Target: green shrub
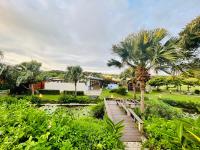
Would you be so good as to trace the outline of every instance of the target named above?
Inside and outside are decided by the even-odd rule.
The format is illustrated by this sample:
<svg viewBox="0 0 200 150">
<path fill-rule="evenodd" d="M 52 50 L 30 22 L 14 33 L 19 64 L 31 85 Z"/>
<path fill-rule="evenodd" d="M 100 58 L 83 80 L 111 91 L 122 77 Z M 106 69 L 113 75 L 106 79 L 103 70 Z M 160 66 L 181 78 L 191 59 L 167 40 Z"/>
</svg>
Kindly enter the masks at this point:
<svg viewBox="0 0 200 150">
<path fill-rule="evenodd" d="M 34 95 L 30 97 L 30 102 L 33 104 L 40 105 L 42 100 L 40 100 L 42 99 L 37 96 L 34 96 Z"/>
<path fill-rule="evenodd" d="M 196 94 L 200 94 L 200 90 L 196 89 L 195 89 L 194 93 Z"/>
<path fill-rule="evenodd" d="M 183 141 L 184 139 L 180 138 L 181 135 L 185 136 L 185 133 L 182 134 L 182 130 L 180 133 L 180 120 L 176 119 L 171 120 L 167 120 L 163 118 L 152 117 L 144 122 L 145 127 L 144 125 L 145 133 L 147 134 L 148 140 L 144 143 L 144 147 L 146 147 L 153 150 L 156 149 L 156 150 L 159 149 L 168 150 L 166 149 L 175 150 L 182 150 L 183 148 Z M 186 142 L 184 144 L 185 149 L 192 149 L 190 150 L 196 149 L 194 150 L 200 149 L 200 148 L 199 144 L 195 141 L 194 137 L 190 136 L 187 136 L 187 138 L 185 138 Z M 196 120 L 190 119 L 184 119 L 184 122 L 188 121 L 191 125 L 187 127 L 191 131 L 197 135 L 199 135 L 198 130 L 199 132 L 200 118 Z"/>
<path fill-rule="evenodd" d="M 117 93 L 121 95 L 127 95 L 127 93 L 128 93 L 126 88 L 122 87 L 117 88 L 119 89 L 113 89 L 109 92 L 113 93 Z"/>
<path fill-rule="evenodd" d="M 106 122 L 106 121 L 93 118 L 86 117 L 82 118 L 78 118 L 70 116 L 66 110 L 61 108 L 56 110 L 56 112 L 50 115 L 39 109 L 33 107 L 29 104 L 27 100 L 20 100 L 19 103 L 15 103 L 16 97 L 6 108 L 4 102 L 0 96 L 0 102 L 3 102 L 0 105 L 0 149 L 4 150 L 11 149 L 59 149 L 76 150 L 81 149 L 85 150 L 87 149 L 91 149 L 95 150 L 99 148 L 104 150 L 111 149 L 123 149 L 123 144 L 119 141 L 118 137 L 118 133 L 111 131 Z"/>
<path fill-rule="evenodd" d="M 182 117 L 182 113 L 181 109 L 175 108 L 167 104 L 166 104 L 159 100 L 151 100 L 146 102 L 146 107 L 144 115 L 145 115 L 145 118 L 154 117 L 159 117 L 167 119 L 178 118 Z"/>
<path fill-rule="evenodd" d="M 64 91 L 63 94 L 70 95 L 75 95 L 75 91 Z M 84 91 L 77 91 L 77 96 L 84 96 Z"/>
<path fill-rule="evenodd" d="M 50 90 L 43 89 L 39 90 L 39 93 L 44 94 L 55 95 L 59 95 L 60 93 L 60 91 L 58 90 Z"/>
<path fill-rule="evenodd" d="M 64 94 L 59 97 L 59 102 L 62 103 L 87 103 L 85 104 L 90 103 L 97 103 L 102 100 L 98 99 L 93 99 L 87 96 L 75 96 L 77 97 L 70 95 L 66 95 Z"/>
<path fill-rule="evenodd" d="M 193 113 L 197 112 L 195 113 L 200 113 L 200 103 L 197 99 L 197 101 L 191 100 L 176 100 L 164 98 L 161 99 L 160 97 L 160 101 L 161 100 L 165 103 L 169 104 L 169 105 L 181 108 L 184 108 L 185 111 L 193 112 Z"/>
<path fill-rule="evenodd" d="M 92 113 L 93 117 L 102 119 L 104 117 L 105 109 L 104 102 L 100 102 L 102 103 L 99 103 L 96 105 L 92 107 Z"/>
</svg>

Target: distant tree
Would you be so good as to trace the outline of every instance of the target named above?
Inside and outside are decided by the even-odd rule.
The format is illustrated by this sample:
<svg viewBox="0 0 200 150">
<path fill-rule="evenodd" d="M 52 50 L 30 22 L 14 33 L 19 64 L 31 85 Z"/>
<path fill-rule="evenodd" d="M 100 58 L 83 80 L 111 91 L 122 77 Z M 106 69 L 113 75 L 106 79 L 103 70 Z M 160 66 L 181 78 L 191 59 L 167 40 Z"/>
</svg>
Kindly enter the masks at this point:
<svg viewBox="0 0 200 150">
<path fill-rule="evenodd" d="M 38 81 L 38 76 L 39 76 L 41 72 L 40 73 L 40 68 L 42 64 L 36 61 L 32 61 L 28 62 L 24 62 L 16 66 L 17 70 L 19 71 L 19 75 L 17 79 L 16 84 L 18 86 L 22 84 L 29 84 L 31 85 L 31 89 L 33 95 L 34 94 L 34 90 L 33 83 L 39 82 Z"/>
<path fill-rule="evenodd" d="M 175 60 L 177 56 L 177 52 L 175 50 L 174 45 L 171 41 L 173 40 L 168 40 L 165 42 L 162 40 L 166 38 L 167 34 L 168 35 L 166 30 L 164 29 L 157 29 L 153 30 L 145 30 L 140 32 L 136 34 L 133 34 L 129 36 L 123 41 L 118 44 L 113 46 L 112 51 L 119 56 L 121 60 L 120 61 L 113 59 L 112 59 L 108 62 L 108 66 L 114 66 L 121 67 L 125 65 L 136 68 L 136 79 L 141 82 L 140 83 L 141 99 L 141 104 L 140 108 L 142 113 L 144 112 L 144 95 L 146 83 L 149 79 L 150 78 L 149 69 L 153 69 L 157 71 L 166 67 L 168 67 L 171 62 Z"/>
<path fill-rule="evenodd" d="M 67 71 L 65 76 L 65 80 L 68 81 L 70 81 L 74 82 L 75 88 L 75 96 L 77 96 L 77 84 L 81 79 L 82 77 L 83 79 L 83 71 L 81 67 L 79 66 L 69 66 L 68 68 L 67 66 Z"/>
<path fill-rule="evenodd" d="M 195 78 L 187 78 L 183 80 L 183 84 L 188 86 L 187 87 L 188 93 L 190 90 L 191 86 L 194 86 L 199 85 L 199 80 Z"/>
<path fill-rule="evenodd" d="M 157 90 L 159 90 L 159 87 L 165 85 L 166 85 L 166 77 L 164 76 L 156 76 L 152 78 L 148 81 L 148 84 L 151 86 L 157 87 Z"/>
</svg>

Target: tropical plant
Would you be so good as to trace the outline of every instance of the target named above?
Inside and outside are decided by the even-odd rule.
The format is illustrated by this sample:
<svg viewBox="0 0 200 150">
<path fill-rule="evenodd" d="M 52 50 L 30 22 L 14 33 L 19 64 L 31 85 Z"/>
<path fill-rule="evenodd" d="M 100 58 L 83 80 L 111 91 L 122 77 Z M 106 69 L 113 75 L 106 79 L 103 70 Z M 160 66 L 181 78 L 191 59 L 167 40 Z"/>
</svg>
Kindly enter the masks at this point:
<svg viewBox="0 0 200 150">
<path fill-rule="evenodd" d="M 36 61 L 32 61 L 28 62 L 24 62 L 16 66 L 19 72 L 19 75 L 17 79 L 16 84 L 18 87 L 20 84 L 24 84 L 26 83 L 31 84 L 31 87 L 32 95 L 34 95 L 34 90 L 33 83 L 37 82 L 37 77 L 40 73 L 40 71 L 41 63 L 40 63 Z M 25 87 L 28 89 L 30 88 Z"/>
<path fill-rule="evenodd" d="M 66 81 L 70 81 L 74 82 L 75 88 L 75 94 L 73 95 L 77 96 L 77 83 L 81 80 L 79 79 L 83 78 L 83 71 L 81 67 L 79 66 L 69 66 L 68 68 L 67 66 L 67 71 L 65 77 L 65 79 Z"/>
<path fill-rule="evenodd" d="M 104 118 L 105 122 L 106 120 L 108 130 L 109 130 L 116 135 L 116 139 L 120 139 L 122 136 L 123 132 L 122 132 L 124 127 L 123 124 L 123 120 L 116 123 L 113 123 L 111 119 L 106 116 Z"/>
<path fill-rule="evenodd" d="M 197 18 L 193 20 L 188 24 L 186 26 L 183 30 L 179 35 L 180 35 L 180 42 L 179 42 L 182 48 L 185 49 L 185 56 L 191 58 L 191 56 L 193 57 L 197 57 L 195 56 L 196 54 L 199 50 L 198 48 L 200 47 L 200 16 L 197 17 Z"/>
<path fill-rule="evenodd" d="M 123 41 L 118 44 L 113 46 L 112 51 L 119 56 L 121 60 L 120 61 L 113 59 L 112 59 L 108 62 L 108 66 L 113 66 L 122 67 L 125 65 L 136 68 L 136 75 L 135 75 L 137 80 L 140 81 L 141 99 L 141 104 L 140 106 L 142 114 L 144 111 L 144 95 L 146 83 L 149 80 L 150 76 L 149 71 L 150 69 L 154 69 L 156 71 L 168 67 L 171 62 L 175 60 L 177 56 L 177 52 L 175 51 L 174 40 L 170 39 L 163 43 L 163 39 L 168 35 L 166 30 L 164 29 L 157 29 L 153 30 L 143 30 L 136 34 L 133 34 L 129 36 Z"/>
<path fill-rule="evenodd" d="M 66 111 L 66 108 L 58 108 L 53 114 L 48 114 L 43 110 L 36 108 L 32 105 L 30 105 L 30 98 L 22 98 L 18 99 L 14 97 L 0 97 L 0 150 L 17 149 L 47 149 L 76 150 L 80 149 L 87 150 L 91 149 L 94 150 L 100 149 L 99 150 L 123 149 L 123 145 L 117 137 L 119 137 L 119 132 L 112 132 L 108 126 L 107 122 L 105 120 L 101 120 L 86 116 L 82 117 L 77 116 L 73 115 L 73 117 L 70 112 Z M 119 131 L 115 125 L 114 131 Z"/>
<path fill-rule="evenodd" d="M 184 148 L 184 150 L 190 148 L 191 142 L 197 145 L 199 145 L 200 144 L 200 134 L 198 133 L 199 135 L 196 135 L 198 134 L 193 132 L 198 131 L 200 130 L 199 125 L 199 123 L 198 123 L 200 119 L 195 120 L 197 121 L 192 121 L 192 125 L 191 122 L 188 120 L 181 120 L 179 123 L 177 130 L 178 139 L 181 144 L 183 150 Z"/>
<path fill-rule="evenodd" d="M 104 116 L 105 111 L 105 107 L 104 102 L 101 102 L 96 105 L 92 107 L 92 113 L 93 117 L 102 119 Z"/>
</svg>

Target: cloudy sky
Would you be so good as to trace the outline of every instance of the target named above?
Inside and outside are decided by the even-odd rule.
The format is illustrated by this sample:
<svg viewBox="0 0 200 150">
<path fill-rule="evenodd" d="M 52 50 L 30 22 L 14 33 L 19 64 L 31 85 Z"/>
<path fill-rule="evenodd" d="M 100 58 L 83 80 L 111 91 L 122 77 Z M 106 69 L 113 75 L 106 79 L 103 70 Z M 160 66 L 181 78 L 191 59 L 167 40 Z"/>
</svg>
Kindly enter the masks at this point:
<svg viewBox="0 0 200 150">
<path fill-rule="evenodd" d="M 111 48 L 113 44 L 118 42 L 130 33 L 136 32 L 142 29 L 151 29 L 157 27 L 162 27 L 167 29 L 170 33 L 170 34 L 175 36 L 183 29 L 185 25 L 197 16 L 200 15 L 200 0 L 122 0 L 0 0 L 0 49 L 4 51 L 4 62 L 11 64 L 15 64 L 24 61 L 37 60 L 43 63 L 43 69 L 47 70 L 54 69 L 60 69 L 64 70 L 68 65 L 81 65 L 85 70 L 102 72 L 115 73 L 120 71 L 115 68 L 110 68 L 106 66 L 107 60 L 112 57 Z"/>
</svg>

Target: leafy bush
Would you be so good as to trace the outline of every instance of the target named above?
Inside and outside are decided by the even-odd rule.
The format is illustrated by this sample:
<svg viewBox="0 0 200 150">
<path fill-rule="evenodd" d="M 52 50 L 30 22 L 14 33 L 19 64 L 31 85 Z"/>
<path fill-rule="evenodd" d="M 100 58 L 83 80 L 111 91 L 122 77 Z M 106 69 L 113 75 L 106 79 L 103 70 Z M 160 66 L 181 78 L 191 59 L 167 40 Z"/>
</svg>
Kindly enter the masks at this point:
<svg viewBox="0 0 200 150">
<path fill-rule="evenodd" d="M 196 89 L 195 89 L 194 93 L 196 94 L 200 94 L 200 90 Z"/>
<path fill-rule="evenodd" d="M 113 93 L 117 93 L 121 95 L 127 95 L 127 93 L 128 93 L 126 88 L 122 87 L 117 88 L 119 89 L 113 89 L 109 92 Z"/>
<path fill-rule="evenodd" d="M 64 91 L 63 94 L 70 95 L 75 95 L 75 91 Z M 77 91 L 77 96 L 84 96 L 84 91 Z"/>
<path fill-rule="evenodd" d="M 44 94 L 55 95 L 59 95 L 60 93 L 60 91 L 58 90 L 50 90 L 43 89 L 39 90 L 39 93 Z"/>
<path fill-rule="evenodd" d="M 59 102 L 62 103 L 97 103 L 102 100 L 99 99 L 93 99 L 87 96 L 75 96 L 77 97 L 70 95 L 66 95 L 64 94 L 59 97 Z"/>
<path fill-rule="evenodd" d="M 152 101 L 147 101 L 146 103 L 146 107 L 144 115 L 145 115 L 145 118 L 150 117 L 155 117 L 153 116 L 160 117 L 167 119 L 178 118 L 182 117 L 182 111 L 180 109 L 176 108 L 173 107 L 158 100 L 150 100 Z"/>
<path fill-rule="evenodd" d="M 191 100 L 176 100 L 170 99 L 164 98 L 166 99 L 162 98 L 161 100 L 166 103 L 172 106 L 183 108 L 187 111 L 196 112 L 196 113 L 200 113 L 200 103 L 197 99 L 197 101 Z"/>
<path fill-rule="evenodd" d="M 104 150 L 111 149 L 124 149 L 122 144 L 117 137 L 118 137 L 119 132 L 113 132 L 113 130 L 110 130 L 108 123 L 104 120 L 100 120 L 93 118 L 86 117 L 82 118 L 78 118 L 70 116 L 66 110 L 61 108 L 51 115 L 48 114 L 41 110 L 37 108 L 31 107 L 26 99 L 18 100 L 18 104 L 15 97 L 13 101 L 9 100 L 9 105 L 5 100 L 9 98 L 0 98 L 0 149 L 6 150 L 9 149 L 65 149 L 69 150 L 88 149 L 100 149 Z"/>
<path fill-rule="evenodd" d="M 37 96 L 34 96 L 34 95 L 30 97 L 30 101 L 33 105 L 34 104 L 40 105 L 42 100 L 40 100 L 42 99 Z"/>
<path fill-rule="evenodd" d="M 181 132 L 183 131 L 180 131 L 180 120 L 175 119 L 171 120 L 167 120 L 163 118 L 152 117 L 144 122 L 145 126 L 144 126 L 146 134 L 147 134 L 148 138 L 148 140 L 144 143 L 144 147 L 148 147 L 150 149 L 165 149 L 178 150 L 182 150 L 183 147 L 185 147 L 185 149 L 200 149 L 200 147 L 198 143 L 197 144 L 193 136 L 186 136 L 188 137 L 184 139 L 187 140 L 184 144 L 183 142 L 183 138 L 181 138 L 179 137 L 186 134 Z M 185 122 L 188 121 L 191 123 L 190 130 L 191 131 L 195 133 L 199 131 L 200 119 L 200 118 L 196 120 L 188 119 L 183 121 Z"/>
<path fill-rule="evenodd" d="M 105 111 L 104 113 L 105 109 L 105 107 L 103 102 L 102 102 L 100 103 L 99 103 L 96 105 L 92 107 L 92 109 L 93 117 L 97 118 L 101 118 L 101 120 L 104 116 Z"/>
</svg>

